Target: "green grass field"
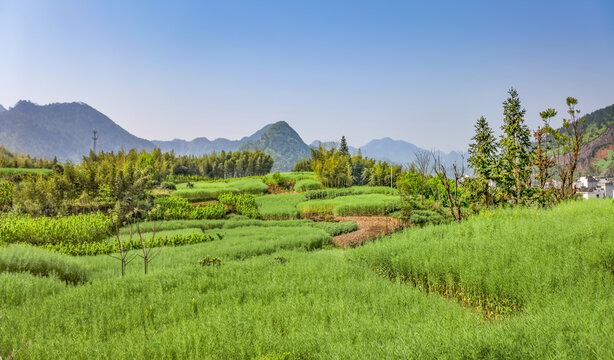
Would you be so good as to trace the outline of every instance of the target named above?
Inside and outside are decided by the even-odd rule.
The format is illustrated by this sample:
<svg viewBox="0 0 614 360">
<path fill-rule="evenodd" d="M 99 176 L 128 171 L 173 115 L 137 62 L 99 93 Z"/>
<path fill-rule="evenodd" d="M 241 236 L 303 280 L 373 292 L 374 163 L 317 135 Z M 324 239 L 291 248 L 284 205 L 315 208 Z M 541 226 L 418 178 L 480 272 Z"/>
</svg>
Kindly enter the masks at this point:
<svg viewBox="0 0 614 360">
<path fill-rule="evenodd" d="M 199 222 L 223 222 L 220 227 L 205 231 L 224 233 L 223 239 L 194 245 L 166 248 L 150 265 L 150 275 L 144 276 L 139 258 L 128 266 L 128 275 L 122 279 L 119 262 L 108 256 L 71 257 L 40 251 L 29 252 L 22 271 L 0 272 L 0 356 L 7 358 L 16 351 L 19 359 L 92 359 L 103 358 L 160 359 L 183 358 L 224 359 L 475 359 L 614 358 L 614 202 L 595 200 L 566 203 L 550 210 L 511 209 L 482 214 L 462 223 L 410 229 L 351 250 L 321 249 L 332 236 L 306 220 L 270 221 L 237 219 L 224 220 L 203 220 Z M 28 271 L 52 258 L 68 274 L 84 274 L 88 283 L 67 286 L 59 275 L 34 276 Z M 20 255 L 23 250 L 13 245 L 0 250 L 0 262 Z M 221 257 L 221 266 L 201 266 L 197 264 L 204 256 Z M 194 222 L 168 222 L 168 227 L 199 228 Z"/>
<path fill-rule="evenodd" d="M 0 177 L 5 177 L 17 175 L 47 175 L 49 174 L 53 171 L 49 169 L 41 169 L 19 168 L 0 168 Z"/>
<path fill-rule="evenodd" d="M 232 193 L 237 194 L 241 193 L 256 194 L 262 194 L 267 192 L 268 188 L 261 180 L 260 178 L 247 178 L 243 179 L 225 182 L 199 182 L 193 183 L 194 187 L 192 188 L 188 188 L 186 183 L 178 184 L 177 186 L 177 190 L 172 193 L 173 196 L 181 197 L 193 202 L 216 200 L 220 194 L 227 193 Z"/>
<path fill-rule="evenodd" d="M 362 195 L 339 196 L 332 199 L 317 199 L 299 203 L 297 207 L 302 216 L 334 214 L 336 216 L 369 215 L 385 215 L 398 209 L 400 204 L 399 196 L 392 196 L 381 194 L 366 194 Z"/>
<path fill-rule="evenodd" d="M 302 194 L 288 193 L 284 194 L 266 195 L 256 198 L 258 209 L 263 219 L 297 219 L 299 216 L 299 212 L 296 205 L 307 200 Z"/>
</svg>

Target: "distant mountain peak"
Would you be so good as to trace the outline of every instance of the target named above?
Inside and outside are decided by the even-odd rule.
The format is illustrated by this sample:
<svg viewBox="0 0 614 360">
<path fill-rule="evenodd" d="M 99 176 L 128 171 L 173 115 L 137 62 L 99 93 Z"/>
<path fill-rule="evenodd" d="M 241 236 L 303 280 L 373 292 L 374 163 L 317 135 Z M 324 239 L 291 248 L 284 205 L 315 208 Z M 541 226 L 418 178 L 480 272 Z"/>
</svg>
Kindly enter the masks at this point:
<svg viewBox="0 0 614 360">
<path fill-rule="evenodd" d="M 0 103 L 0 112 L 2 112 L 7 111 L 6 107 L 5 109 Z"/>
<path fill-rule="evenodd" d="M 287 171 L 292 169 L 296 161 L 310 155 L 309 147 L 305 144 L 299 134 L 285 121 L 279 121 L 269 125 L 266 130 L 258 140 L 246 142 L 238 149 L 243 150 L 259 150 L 271 155 L 274 160 L 273 171 Z"/>
</svg>

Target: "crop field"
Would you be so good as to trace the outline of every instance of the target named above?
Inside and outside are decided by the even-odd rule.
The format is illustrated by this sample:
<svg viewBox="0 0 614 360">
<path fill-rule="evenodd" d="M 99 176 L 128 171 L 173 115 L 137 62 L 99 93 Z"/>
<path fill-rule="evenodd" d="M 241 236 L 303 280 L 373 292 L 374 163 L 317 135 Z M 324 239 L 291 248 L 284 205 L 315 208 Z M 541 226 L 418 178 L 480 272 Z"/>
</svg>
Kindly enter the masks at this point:
<svg viewBox="0 0 614 360">
<path fill-rule="evenodd" d="M 333 235 L 357 229 L 353 223 L 320 223 L 307 220 L 265 221 L 235 216 L 221 220 L 177 220 L 156 222 L 157 235 L 208 234 L 211 240 L 197 244 L 162 248 L 144 276 L 140 257 L 128 265 L 126 276 L 121 277 L 120 262 L 107 255 L 70 257 L 27 245 L 10 244 L 0 249 L 0 354 L 4 359 L 17 352 L 19 359 L 133 358 L 138 359 L 185 358 L 237 359 L 510 358 L 614 358 L 614 226 L 614 202 L 602 200 L 564 203 L 550 210 L 510 209 L 484 213 L 461 223 L 408 229 L 353 249 L 343 250 L 329 247 Z M 143 223 L 142 231 L 150 235 L 154 223 Z M 121 229 L 123 236 L 129 233 L 128 227 Z M 316 201 L 344 200 L 340 197 Z"/>
<path fill-rule="evenodd" d="M 266 195 L 256 198 L 258 209 L 263 219 L 295 219 L 299 218 L 299 212 L 296 205 L 307 200 L 302 194 L 290 193 L 286 193 L 284 194 Z"/>
<path fill-rule="evenodd" d="M 280 173 L 279 175 L 282 181 L 296 183 L 302 180 L 315 180 L 316 176 L 314 172 L 288 172 L 286 173 Z M 262 178 L 266 181 L 272 179 L 275 174 L 270 174 Z"/>
<path fill-rule="evenodd" d="M 392 212 L 398 209 L 400 204 L 399 197 L 385 195 L 383 194 L 367 194 L 365 195 L 359 195 L 341 196 L 330 199 L 319 199 L 306 201 L 298 204 L 297 207 L 302 216 L 334 214 L 336 216 L 365 215 L 384 215 Z"/>
<path fill-rule="evenodd" d="M 238 193 L 257 194 L 262 194 L 267 192 L 268 188 L 261 180 L 260 178 L 246 178 L 248 179 L 243 179 L 225 182 L 199 182 L 193 183 L 194 188 L 188 188 L 187 183 L 177 184 L 177 190 L 171 195 L 187 199 L 192 202 L 207 201 L 217 199 L 220 194 L 227 193 L 240 194 Z"/>
<path fill-rule="evenodd" d="M 321 189 L 323 186 L 321 182 L 315 180 L 305 179 L 297 182 L 294 186 L 294 190 L 298 192 L 302 192 L 310 190 L 314 190 Z"/>
<path fill-rule="evenodd" d="M 0 168 L 0 177 L 6 177 L 18 175 L 47 175 L 53 172 L 49 169 L 27 168 Z"/>
</svg>

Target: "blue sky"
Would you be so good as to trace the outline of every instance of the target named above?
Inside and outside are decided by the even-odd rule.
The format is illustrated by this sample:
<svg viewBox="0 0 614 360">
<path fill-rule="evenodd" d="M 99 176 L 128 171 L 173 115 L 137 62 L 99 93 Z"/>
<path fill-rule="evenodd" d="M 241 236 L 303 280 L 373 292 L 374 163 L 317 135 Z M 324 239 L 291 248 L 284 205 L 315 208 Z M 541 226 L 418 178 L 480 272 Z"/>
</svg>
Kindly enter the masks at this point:
<svg viewBox="0 0 614 360">
<path fill-rule="evenodd" d="M 270 122 L 285 120 L 295 128 L 307 143 L 317 139 L 330 140 L 345 135 L 351 145 L 360 146 L 374 138 L 389 137 L 410 141 L 423 148 L 465 149 L 472 135 L 474 121 L 484 114 L 494 128 L 501 126 L 501 105 L 510 87 L 516 87 L 527 110 L 527 122 L 532 127 L 538 124 L 538 112 L 549 106 L 563 111 L 566 96 L 578 97 L 582 111 L 589 112 L 614 103 L 614 1 L 264 1 L 62 1 L 0 0 L 0 103 L 9 108 L 22 98 L 39 103 L 82 101 L 94 106 L 133 134 L 150 139 L 194 138 L 199 136 L 237 138 L 248 135 Z"/>
</svg>

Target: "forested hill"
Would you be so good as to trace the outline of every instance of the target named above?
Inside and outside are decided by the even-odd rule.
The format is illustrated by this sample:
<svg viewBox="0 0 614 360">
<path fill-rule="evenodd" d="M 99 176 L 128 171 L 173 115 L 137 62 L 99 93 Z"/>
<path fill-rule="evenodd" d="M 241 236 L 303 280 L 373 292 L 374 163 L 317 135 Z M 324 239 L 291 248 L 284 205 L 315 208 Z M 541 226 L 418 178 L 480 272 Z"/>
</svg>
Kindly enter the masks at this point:
<svg viewBox="0 0 614 360">
<path fill-rule="evenodd" d="M 245 144 L 241 145 L 240 150 L 260 150 L 272 156 L 274 160 L 273 171 L 280 170 L 280 171 L 292 169 L 297 159 L 310 156 L 310 152 L 309 148 L 303 141 L 296 131 L 284 121 L 280 121 L 270 125 L 258 140 L 246 142 Z"/>
<path fill-rule="evenodd" d="M 586 143 L 590 142 L 594 140 L 598 137 L 606 132 L 608 128 L 614 125 L 614 104 L 595 111 L 591 113 L 584 116 L 585 122 L 585 141 Z"/>
<path fill-rule="evenodd" d="M 287 123 L 283 122 L 267 125 L 250 136 L 246 136 L 239 140 L 231 140 L 222 138 L 210 140 L 202 136 L 193 140 L 151 141 L 134 136 L 100 112 L 88 105 L 81 102 L 38 105 L 28 101 L 19 101 L 15 106 L 6 111 L 0 111 L 0 146 L 4 146 L 13 152 L 28 154 L 34 157 L 52 159 L 56 156 L 59 161 L 71 160 L 78 163 L 83 155 L 87 155 L 92 147 L 92 129 L 98 129 L 97 150 L 114 151 L 133 148 L 150 150 L 157 147 L 166 152 L 174 151 L 179 155 L 202 155 L 213 152 L 242 150 L 262 150 L 275 158 L 274 170 L 291 171 L 297 158 L 310 155 L 309 149 L 299 136 Z"/>
<path fill-rule="evenodd" d="M 585 145 L 581 148 L 579 169 L 581 173 L 595 175 L 614 176 L 614 104 L 593 112 L 583 117 L 585 120 L 585 138 L 584 136 Z"/>
<path fill-rule="evenodd" d="M 99 111 L 86 104 L 78 102 L 68 103 L 58 103 L 41 106 L 28 101 L 19 101 L 15 106 L 7 111 L 0 112 L 0 144 L 15 152 L 28 154 L 35 157 L 50 159 L 56 157 L 60 160 L 79 161 L 83 155 L 87 154 L 92 147 L 92 129 L 99 130 L 98 148 L 107 151 L 116 151 L 122 148 L 154 149 L 154 145 L 150 141 L 136 137 L 125 130 Z"/>
</svg>

